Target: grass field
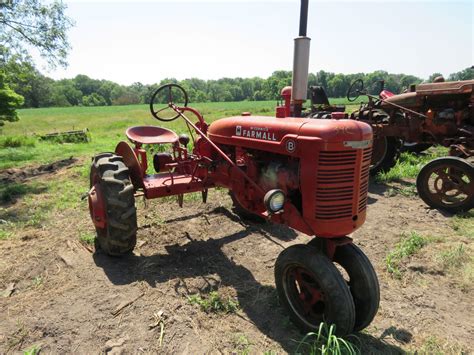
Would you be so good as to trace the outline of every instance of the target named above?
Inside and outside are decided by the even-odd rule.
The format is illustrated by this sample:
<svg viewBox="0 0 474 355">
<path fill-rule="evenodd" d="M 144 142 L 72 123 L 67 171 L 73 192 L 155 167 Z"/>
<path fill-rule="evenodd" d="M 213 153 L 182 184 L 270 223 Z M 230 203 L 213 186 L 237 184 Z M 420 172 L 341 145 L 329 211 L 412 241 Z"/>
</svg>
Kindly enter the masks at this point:
<svg viewBox="0 0 474 355">
<path fill-rule="evenodd" d="M 34 163 L 45 163 L 69 157 L 91 156 L 98 152 L 113 151 L 118 141 L 124 139 L 124 133 L 127 127 L 139 125 L 162 125 L 178 133 L 185 132 L 185 126 L 183 120 L 177 120 L 167 123 L 160 122 L 152 118 L 148 105 L 130 105 L 128 106 L 84 107 L 26 109 L 19 110 L 20 121 L 11 123 L 7 122 L 1 131 L 0 138 L 0 147 L 5 146 L 0 151 L 0 169 L 25 166 Z M 238 102 L 201 103 L 191 104 L 204 115 L 205 120 L 209 123 L 220 118 L 240 114 L 244 111 L 248 111 L 255 115 L 274 115 L 276 101 L 260 101 L 254 102 L 244 101 Z M 92 139 L 92 143 L 59 144 L 44 142 L 40 142 L 33 138 L 26 139 L 22 137 L 83 128 L 89 128 Z M 18 141 L 17 147 L 11 147 L 11 144 L 2 144 L 7 137 L 16 137 Z M 330 101 L 335 104 L 347 104 L 347 99 L 335 99 Z M 347 111 L 353 111 L 358 105 L 347 106 Z"/>
<path fill-rule="evenodd" d="M 193 335 L 188 328 L 179 328 L 181 322 L 158 323 L 162 331 L 159 337 L 148 328 L 135 326 L 149 322 L 148 311 L 155 300 L 162 300 L 183 317 L 198 317 L 204 326 L 199 341 L 217 338 L 225 344 L 224 352 L 248 354 L 259 348 L 261 353 L 322 353 L 331 346 L 349 354 L 361 347 L 360 353 L 463 353 L 467 343 L 467 331 L 470 318 L 465 309 L 472 292 L 474 263 L 472 242 L 474 227 L 474 211 L 450 217 L 428 209 L 416 196 L 415 178 L 419 170 L 427 161 L 447 152 L 436 146 L 420 156 L 403 153 L 393 169 L 371 181 L 371 192 L 368 219 L 357 235 L 374 265 L 382 287 L 381 309 L 372 325 L 357 336 L 346 339 L 337 338 L 328 327 L 302 337 L 298 334 L 288 341 L 289 319 L 280 311 L 275 312 L 272 263 L 281 246 L 295 242 L 286 239 L 276 242 L 280 227 L 273 230 L 244 225 L 221 213 L 211 212 L 223 209 L 230 211 L 230 200 L 224 191 L 216 190 L 204 215 L 202 205 L 196 200 L 201 195 L 187 195 L 184 211 L 176 208 L 172 198 L 145 203 L 137 199 L 141 261 L 136 263 L 136 269 L 123 268 L 126 275 L 144 275 L 143 280 L 152 280 L 153 287 L 148 287 L 145 305 L 125 316 L 126 332 L 139 332 L 140 336 L 130 336 L 130 341 L 163 342 L 163 346 L 178 346 L 183 340 L 173 340 L 174 331 Z M 126 139 L 124 133 L 127 127 L 137 125 L 162 125 L 179 133 L 186 131 L 182 120 L 165 123 L 152 119 L 147 105 L 32 109 L 20 110 L 20 122 L 6 123 L 0 135 L 0 195 L 0 249 L 5 260 L 0 259 L 0 288 L 17 281 L 15 293 L 5 301 L 12 305 L 14 323 L 7 329 L 7 321 L 0 324 L 0 339 L 3 332 L 17 349 L 50 349 L 44 334 L 31 330 L 23 335 L 22 327 L 37 327 L 20 319 L 18 304 L 30 306 L 36 319 L 56 327 L 50 332 L 56 343 L 72 330 L 80 328 L 69 308 L 82 301 L 95 308 L 94 301 L 117 294 L 127 299 L 127 293 L 146 285 L 140 281 L 118 287 L 110 281 L 97 281 L 98 275 L 107 274 L 108 268 L 96 264 L 97 256 L 89 257 L 87 250 L 94 248 L 95 233 L 88 217 L 87 200 L 82 200 L 89 188 L 90 157 L 100 152 L 113 150 L 118 141 Z M 256 102 L 209 103 L 192 105 L 202 112 L 207 122 L 248 111 L 255 115 L 274 115 L 275 101 Z M 220 285 L 206 293 L 189 293 L 185 298 L 173 294 L 177 280 L 185 279 L 190 284 L 216 269 Z M 50 143 L 38 140 L 35 136 L 50 132 L 89 128 L 92 138 L 90 143 Z M 99 342 L 109 335 L 105 327 L 96 329 L 101 335 L 74 339 L 81 344 L 101 349 Z M 75 266 L 57 267 L 68 262 L 68 255 L 75 255 L 70 246 L 77 245 L 87 256 Z M 35 175 L 39 165 L 71 157 L 80 159 Z M 158 261 L 160 274 L 169 275 L 169 280 L 162 283 L 150 276 Z M 219 333 L 223 319 L 241 332 L 235 334 Z M 247 236 L 231 242 L 236 246 L 226 247 L 217 240 Z M 105 324 L 110 321 L 110 310 L 106 309 L 98 322 Z M 167 247 L 180 244 L 191 251 L 191 257 L 184 259 L 181 247 Z M 196 274 L 176 273 L 176 262 L 181 270 L 193 270 Z M 62 294 L 65 283 L 73 292 L 66 297 Z M 199 240 L 189 241 L 188 229 Z M 399 343 L 396 334 L 409 336 Z M 53 313 L 65 318 L 51 321 Z M 358 104 L 346 107 L 347 112 L 355 110 Z M 61 313 L 63 298 L 68 312 Z M 248 298 L 254 286 L 256 298 Z M 347 104 L 342 98 L 331 103 Z M 193 232 L 195 224 L 199 222 L 199 232 Z M 262 241 L 262 233 L 273 236 Z M 195 256 L 199 256 L 200 269 L 195 263 Z M 44 269 L 48 259 L 52 269 Z M 266 268 L 261 268 L 262 260 L 267 260 Z M 12 180 L 11 171 L 19 176 Z"/>
</svg>

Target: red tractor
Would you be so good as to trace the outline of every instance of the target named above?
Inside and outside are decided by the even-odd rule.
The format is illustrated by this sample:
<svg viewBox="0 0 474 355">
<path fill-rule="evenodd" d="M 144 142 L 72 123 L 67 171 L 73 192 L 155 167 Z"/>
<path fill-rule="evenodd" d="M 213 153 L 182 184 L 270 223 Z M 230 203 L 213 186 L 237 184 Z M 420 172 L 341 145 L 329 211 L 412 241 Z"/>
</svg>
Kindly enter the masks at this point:
<svg viewBox="0 0 474 355">
<path fill-rule="evenodd" d="M 130 127 L 126 132 L 129 143 L 123 141 L 118 144 L 114 153 L 105 153 L 94 156 L 91 170 L 89 199 L 90 215 L 97 231 L 98 244 L 109 255 L 120 255 L 131 252 L 135 248 L 137 231 L 137 211 L 135 207 L 135 193 L 141 193 L 148 199 L 176 195 L 181 204 L 183 193 L 201 192 L 205 203 L 208 189 L 218 187 L 229 189 L 235 202 L 244 210 L 274 223 L 284 224 L 298 231 L 314 237 L 310 243 L 294 245 L 286 249 L 278 256 L 275 267 L 275 282 L 280 301 L 296 325 L 305 332 L 317 330 L 321 322 L 335 324 L 338 334 L 343 335 L 366 328 L 375 316 L 379 303 L 379 285 L 372 264 L 349 236 L 365 222 L 372 139 L 372 128 L 365 123 L 352 120 L 316 120 L 297 117 L 306 96 L 307 74 L 307 63 L 309 59 L 309 39 L 306 35 L 307 1 L 302 0 L 300 35 L 295 41 L 295 65 L 299 62 L 299 71 L 293 73 L 293 95 L 285 107 L 277 107 L 277 117 L 252 116 L 248 114 L 220 119 L 208 125 L 198 111 L 188 106 L 187 94 L 180 85 L 170 84 L 160 87 L 153 96 L 150 105 L 152 116 L 161 121 L 184 120 L 190 135 L 179 135 L 163 127 L 151 126 Z M 149 172 L 147 153 L 144 148 L 149 145 L 157 146 L 153 161 L 154 174 Z M 345 270 L 344 277 L 335 264 Z M 300 71 L 306 69 L 306 78 Z"/>
<path fill-rule="evenodd" d="M 354 101 L 361 93 L 369 98 L 368 103 L 352 114 L 351 118 L 371 124 L 374 132 L 374 142 L 371 171 L 375 172 L 389 169 L 395 164 L 401 141 L 409 143 L 408 150 L 421 151 L 435 144 L 450 148 L 449 157 L 435 159 L 422 168 L 417 178 L 417 189 L 419 195 L 429 207 L 442 209 L 453 213 L 467 211 L 474 207 L 474 80 L 447 82 L 442 79 L 438 82 L 412 85 L 407 92 L 396 95 L 382 88 L 378 98 L 367 93 L 361 79 L 356 80 L 349 89 L 347 96 L 349 101 Z"/>
</svg>

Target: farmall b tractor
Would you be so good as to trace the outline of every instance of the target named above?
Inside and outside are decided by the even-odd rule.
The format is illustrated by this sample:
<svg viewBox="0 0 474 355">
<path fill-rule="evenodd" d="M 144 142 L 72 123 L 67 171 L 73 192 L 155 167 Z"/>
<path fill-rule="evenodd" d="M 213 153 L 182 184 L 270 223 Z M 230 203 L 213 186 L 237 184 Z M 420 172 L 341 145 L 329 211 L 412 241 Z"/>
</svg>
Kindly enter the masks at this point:
<svg viewBox="0 0 474 355">
<path fill-rule="evenodd" d="M 277 107 L 276 117 L 263 117 L 246 114 L 220 119 L 208 125 L 198 111 L 188 106 L 187 93 L 177 84 L 164 85 L 154 93 L 150 105 L 152 116 L 160 121 L 183 119 L 191 135 L 179 135 L 163 127 L 153 126 L 131 127 L 125 132 L 129 142 L 118 142 L 115 152 L 96 155 L 91 166 L 89 200 L 90 214 L 96 229 L 98 244 L 107 254 L 117 256 L 131 252 L 136 245 L 137 211 L 135 207 L 135 194 L 140 193 L 149 199 L 175 195 L 181 204 L 183 193 L 201 192 L 205 203 L 208 189 L 218 187 L 229 189 L 235 202 L 241 209 L 274 223 L 284 224 L 298 231 L 314 237 L 310 243 L 294 245 L 286 249 L 278 256 L 275 267 L 275 281 L 280 301 L 296 325 L 305 332 L 316 330 L 322 321 L 336 325 L 337 332 L 342 335 L 363 329 L 371 322 L 377 311 L 379 302 L 379 287 L 376 275 L 369 260 L 349 236 L 365 222 L 372 139 L 372 128 L 365 123 L 352 120 L 317 120 L 298 117 L 306 97 L 310 40 L 306 35 L 308 1 L 302 0 L 299 37 L 295 39 L 292 97 L 283 106 Z M 146 145 L 154 145 L 170 151 L 155 154 L 153 159 L 154 174 L 148 174 Z M 335 264 L 345 270 L 344 277 Z M 191 151 L 187 148 L 191 139 L 193 143 Z"/>
</svg>

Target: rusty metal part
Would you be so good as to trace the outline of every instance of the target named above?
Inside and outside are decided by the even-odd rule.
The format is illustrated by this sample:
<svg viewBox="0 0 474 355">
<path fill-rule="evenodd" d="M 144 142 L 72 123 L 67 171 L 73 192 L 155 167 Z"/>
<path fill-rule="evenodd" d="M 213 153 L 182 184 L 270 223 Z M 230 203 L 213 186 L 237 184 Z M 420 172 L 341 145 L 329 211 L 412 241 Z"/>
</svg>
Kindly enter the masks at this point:
<svg viewBox="0 0 474 355">
<path fill-rule="evenodd" d="M 430 207 L 444 209 L 453 213 L 462 211 L 466 211 L 474 207 L 474 168 L 470 163 L 463 159 L 454 157 L 447 157 L 433 160 L 420 170 L 417 180 L 417 188 L 420 196 Z"/>
</svg>

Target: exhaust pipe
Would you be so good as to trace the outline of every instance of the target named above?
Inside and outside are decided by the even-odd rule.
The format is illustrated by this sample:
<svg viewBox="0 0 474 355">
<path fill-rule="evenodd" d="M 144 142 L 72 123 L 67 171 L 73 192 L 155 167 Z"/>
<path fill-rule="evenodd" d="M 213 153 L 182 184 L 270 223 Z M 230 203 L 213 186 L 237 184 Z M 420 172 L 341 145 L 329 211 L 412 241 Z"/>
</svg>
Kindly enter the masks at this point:
<svg viewBox="0 0 474 355">
<path fill-rule="evenodd" d="M 308 4 L 310 0 L 301 0 L 299 31 L 299 36 L 294 39 L 294 54 L 293 63 L 292 86 L 292 94 L 291 101 L 293 108 L 293 114 L 296 118 L 301 116 L 302 107 L 307 98 L 308 74 L 309 68 L 310 38 L 306 36 L 307 32 Z"/>
</svg>

